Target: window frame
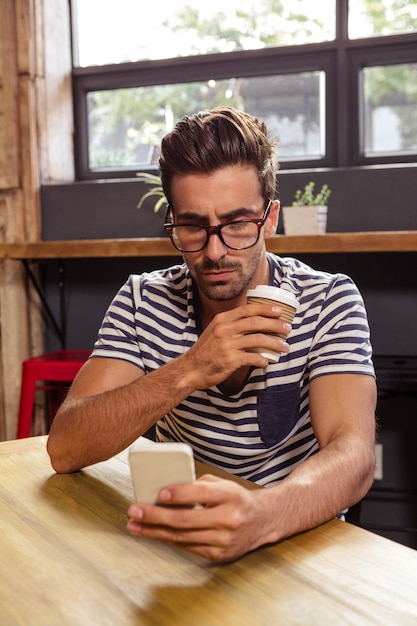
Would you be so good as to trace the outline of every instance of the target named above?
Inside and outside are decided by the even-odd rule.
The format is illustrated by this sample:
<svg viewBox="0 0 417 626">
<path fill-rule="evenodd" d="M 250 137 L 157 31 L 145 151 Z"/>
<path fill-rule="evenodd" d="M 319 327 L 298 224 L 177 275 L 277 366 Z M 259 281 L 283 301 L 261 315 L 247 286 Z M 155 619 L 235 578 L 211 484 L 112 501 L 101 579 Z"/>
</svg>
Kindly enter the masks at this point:
<svg viewBox="0 0 417 626">
<path fill-rule="evenodd" d="M 349 61 L 347 71 L 351 94 L 350 98 L 352 110 L 351 118 L 353 127 L 356 132 L 352 133 L 350 139 L 350 164 L 354 166 L 363 165 L 407 163 L 417 162 L 417 154 L 365 156 L 363 151 L 365 104 L 361 97 L 362 91 L 362 70 L 367 67 L 413 63 L 417 63 L 417 34 L 413 35 L 402 35 L 390 36 L 389 46 L 386 41 L 387 36 L 375 38 L 371 41 L 367 40 L 359 40 L 361 45 L 356 45 L 349 52 Z"/>
<path fill-rule="evenodd" d="M 323 71 L 325 75 L 325 156 L 315 159 L 286 161 L 281 165 L 285 170 L 347 167 L 365 165 L 417 162 L 417 154 L 403 155 L 381 155 L 368 157 L 361 154 L 361 134 L 364 122 L 361 100 L 361 76 L 363 68 L 368 66 L 412 62 L 417 62 L 417 34 L 382 36 L 360 39 L 348 39 L 348 0 L 341 0 L 336 3 L 336 40 L 319 43 L 278 47 L 157 60 L 90 67 L 74 67 L 72 73 L 75 131 L 74 142 L 75 167 L 77 180 L 132 178 L 133 170 L 113 169 L 105 172 L 90 170 L 88 160 L 88 129 L 87 94 L 91 91 L 189 82 L 229 78 L 234 76 L 249 77 L 315 71 Z M 147 165 L 144 170 L 153 171 L 157 168 Z"/>
</svg>

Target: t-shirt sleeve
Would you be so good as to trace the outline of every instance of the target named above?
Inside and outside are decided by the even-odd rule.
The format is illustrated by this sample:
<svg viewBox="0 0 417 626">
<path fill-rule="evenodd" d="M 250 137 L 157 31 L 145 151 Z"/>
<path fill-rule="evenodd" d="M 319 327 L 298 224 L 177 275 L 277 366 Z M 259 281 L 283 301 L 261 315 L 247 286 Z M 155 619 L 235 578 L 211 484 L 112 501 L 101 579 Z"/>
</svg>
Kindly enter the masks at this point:
<svg viewBox="0 0 417 626">
<path fill-rule="evenodd" d="M 372 361 L 372 351 L 369 326 L 364 301 L 357 287 L 349 277 L 338 274 L 330 283 L 318 317 L 317 324 L 310 351 L 309 358 L 310 379 L 320 375 L 339 373 L 359 373 L 375 376 Z"/>
<path fill-rule="evenodd" d="M 91 356 L 121 359 L 129 362 L 144 370 L 137 334 L 136 311 L 140 297 L 140 277 L 132 275 L 120 289 L 112 301 L 103 319 L 93 351 Z"/>
</svg>

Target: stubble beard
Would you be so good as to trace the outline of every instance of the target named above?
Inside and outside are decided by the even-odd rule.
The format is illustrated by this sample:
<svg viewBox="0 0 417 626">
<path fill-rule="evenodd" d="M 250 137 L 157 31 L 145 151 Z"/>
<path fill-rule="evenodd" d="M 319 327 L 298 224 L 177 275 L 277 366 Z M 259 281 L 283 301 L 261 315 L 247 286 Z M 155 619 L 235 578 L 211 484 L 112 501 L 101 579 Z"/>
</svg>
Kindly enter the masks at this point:
<svg viewBox="0 0 417 626">
<path fill-rule="evenodd" d="M 209 261 L 199 264 L 193 265 L 186 262 L 190 272 L 199 289 L 209 299 L 217 301 L 226 301 L 235 299 L 247 291 L 248 286 L 257 272 L 261 262 L 263 251 L 262 247 L 257 247 L 255 253 L 250 258 L 247 264 L 247 268 L 245 271 L 241 262 L 224 262 L 214 263 Z M 210 283 L 205 280 L 204 273 L 211 270 L 217 271 L 226 270 L 232 270 L 236 273 L 231 281 L 220 281 L 214 284 Z"/>
</svg>

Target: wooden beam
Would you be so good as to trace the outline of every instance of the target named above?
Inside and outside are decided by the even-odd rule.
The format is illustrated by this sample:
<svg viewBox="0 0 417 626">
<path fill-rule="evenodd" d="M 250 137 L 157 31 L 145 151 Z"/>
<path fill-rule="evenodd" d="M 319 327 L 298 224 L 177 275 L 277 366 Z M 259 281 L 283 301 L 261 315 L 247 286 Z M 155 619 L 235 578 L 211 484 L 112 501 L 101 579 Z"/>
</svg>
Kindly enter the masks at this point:
<svg viewBox="0 0 417 626">
<path fill-rule="evenodd" d="M 19 76 L 19 101 L 21 136 L 22 189 L 23 193 L 23 205 L 22 209 L 24 226 L 24 232 L 16 232 L 14 236 L 15 241 L 23 241 L 36 239 L 40 237 L 40 200 L 39 157 L 37 130 L 36 101 L 35 86 L 34 80 L 27 76 Z"/>
<path fill-rule="evenodd" d="M 18 188 L 20 179 L 19 148 L 19 131 L 18 110 L 16 106 L 18 88 L 16 51 L 17 47 L 15 23 L 15 14 L 12 3 L 8 0 L 0 0 L 0 121 L 0 190 L 5 190 Z"/>
<path fill-rule="evenodd" d="M 36 111 L 38 120 L 40 159 L 40 177 L 42 181 L 73 181 L 75 177 L 73 146 L 73 114 L 71 69 L 72 65 L 71 54 L 71 40 L 69 28 L 69 2 L 65 0 L 43 0 L 43 28 L 47 34 L 39 43 L 43 48 L 43 56 L 37 60 L 38 68 L 36 79 L 36 92 L 37 104 Z"/>
<path fill-rule="evenodd" d="M 72 124 L 71 71 L 69 8 L 68 0 L 0 0 L 0 243 L 0 247 L 19 246 L 26 241 L 38 241 L 40 237 L 40 180 L 73 180 Z M 20 392 L 20 375 L 22 360 L 43 351 L 43 323 L 38 298 L 29 284 L 22 266 L 8 259 L 7 253 L 0 264 L 0 439 L 15 438 Z"/>
</svg>

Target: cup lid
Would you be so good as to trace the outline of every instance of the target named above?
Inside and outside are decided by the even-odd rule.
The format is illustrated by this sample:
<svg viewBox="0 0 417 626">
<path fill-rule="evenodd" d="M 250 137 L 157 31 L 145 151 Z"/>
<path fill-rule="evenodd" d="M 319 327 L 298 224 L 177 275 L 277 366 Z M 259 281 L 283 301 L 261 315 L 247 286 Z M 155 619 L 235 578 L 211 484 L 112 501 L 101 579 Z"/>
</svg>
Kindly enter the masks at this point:
<svg viewBox="0 0 417 626">
<path fill-rule="evenodd" d="M 294 294 L 287 290 L 269 285 L 258 285 L 256 288 L 248 290 L 246 297 L 257 297 L 264 298 L 281 302 L 293 307 L 297 310 L 300 305 Z"/>
</svg>

